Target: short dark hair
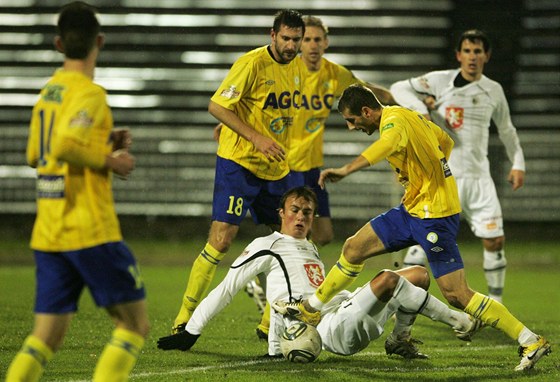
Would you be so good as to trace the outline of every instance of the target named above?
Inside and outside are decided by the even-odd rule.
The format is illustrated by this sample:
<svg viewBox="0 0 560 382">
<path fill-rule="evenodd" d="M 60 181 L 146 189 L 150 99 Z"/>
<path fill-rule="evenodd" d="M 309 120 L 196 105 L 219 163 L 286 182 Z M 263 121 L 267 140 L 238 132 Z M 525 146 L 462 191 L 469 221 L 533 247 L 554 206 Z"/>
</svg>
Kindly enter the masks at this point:
<svg viewBox="0 0 560 382">
<path fill-rule="evenodd" d="M 344 90 L 338 102 L 338 111 L 342 112 L 347 109 L 352 115 L 360 115 L 361 111 L 364 106 L 370 107 L 372 109 L 383 108 L 373 93 L 370 89 L 360 84 L 356 83 L 351 85 Z"/>
<path fill-rule="evenodd" d="M 57 26 L 57 32 L 62 41 L 65 56 L 72 59 L 85 59 L 94 46 L 97 37 L 100 32 L 100 25 L 97 19 L 95 9 L 86 3 L 80 1 L 76 1 L 63 6 L 60 11 Z"/>
<path fill-rule="evenodd" d="M 313 203 L 313 209 L 314 215 L 317 210 L 318 206 L 318 200 L 316 195 L 314 191 L 310 187 L 306 186 L 299 186 L 301 187 L 296 187 L 289 190 L 284 193 L 280 201 L 280 209 L 284 209 L 287 199 L 293 196 L 293 197 L 297 198 L 302 197 L 307 201 Z"/>
<path fill-rule="evenodd" d="M 306 33 L 305 32 L 305 24 L 302 15 L 299 11 L 289 9 L 278 11 L 275 15 L 274 19 L 273 28 L 274 32 L 279 32 L 282 25 L 284 25 L 292 29 L 302 28 L 302 34 Z"/>
<path fill-rule="evenodd" d="M 467 40 L 473 43 L 475 43 L 478 41 L 482 42 L 483 48 L 486 53 L 491 50 L 491 44 L 489 39 L 486 34 L 482 31 L 477 29 L 472 29 L 466 31 L 462 33 L 458 40 L 456 47 L 456 51 L 459 52 L 461 51 L 463 41 Z"/>
</svg>

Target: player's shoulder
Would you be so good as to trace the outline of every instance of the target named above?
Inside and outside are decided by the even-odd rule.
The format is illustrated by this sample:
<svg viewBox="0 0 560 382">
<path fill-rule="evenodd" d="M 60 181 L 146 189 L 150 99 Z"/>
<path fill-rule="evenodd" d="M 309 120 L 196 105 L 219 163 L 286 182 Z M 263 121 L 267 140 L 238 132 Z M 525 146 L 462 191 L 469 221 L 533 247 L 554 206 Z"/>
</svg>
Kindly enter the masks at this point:
<svg viewBox="0 0 560 382">
<path fill-rule="evenodd" d="M 59 87 L 62 94 L 66 97 L 74 97 L 83 98 L 87 97 L 88 99 L 95 98 L 106 98 L 106 90 L 100 85 L 94 82 L 91 78 L 80 72 L 76 71 L 69 71 L 59 70 L 54 74 L 45 87 L 45 89 L 49 89 L 49 87 Z"/>
<path fill-rule="evenodd" d="M 495 93 L 503 93 L 503 88 L 500 83 L 496 81 L 491 79 L 485 75 L 482 75 L 478 82 L 479 86 L 481 87 L 488 92 Z"/>
<path fill-rule="evenodd" d="M 272 59 L 268 51 L 268 46 L 262 46 L 253 49 L 241 55 L 236 61 L 236 63 L 243 63 L 258 62 L 264 60 L 270 60 Z"/>
</svg>

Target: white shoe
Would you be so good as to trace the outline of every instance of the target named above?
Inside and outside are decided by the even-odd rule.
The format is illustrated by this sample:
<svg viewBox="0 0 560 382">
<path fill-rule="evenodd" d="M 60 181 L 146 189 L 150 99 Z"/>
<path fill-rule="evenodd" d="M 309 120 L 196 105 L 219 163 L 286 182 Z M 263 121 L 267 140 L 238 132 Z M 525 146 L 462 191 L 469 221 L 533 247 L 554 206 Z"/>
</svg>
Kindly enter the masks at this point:
<svg viewBox="0 0 560 382">
<path fill-rule="evenodd" d="M 519 364 L 515 367 L 514 371 L 523 371 L 528 370 L 533 368 L 535 364 L 539 361 L 542 356 L 547 355 L 551 353 L 551 346 L 549 342 L 543 337 L 540 335 L 535 343 L 519 347 L 519 356 L 522 358 Z"/>
</svg>

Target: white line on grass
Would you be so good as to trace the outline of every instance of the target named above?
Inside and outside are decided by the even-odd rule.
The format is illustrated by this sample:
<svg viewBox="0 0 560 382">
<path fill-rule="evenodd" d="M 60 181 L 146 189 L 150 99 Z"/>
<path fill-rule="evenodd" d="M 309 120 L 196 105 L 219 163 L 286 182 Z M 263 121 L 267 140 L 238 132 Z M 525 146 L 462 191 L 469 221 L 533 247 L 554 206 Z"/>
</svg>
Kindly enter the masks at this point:
<svg viewBox="0 0 560 382">
<path fill-rule="evenodd" d="M 207 371 L 225 369 L 236 369 L 241 367 L 273 362 L 285 362 L 281 359 L 263 359 L 261 360 L 255 360 L 239 362 L 224 363 L 217 365 L 213 365 L 194 367 L 158 372 L 153 372 L 133 373 L 130 377 L 134 379 L 142 379 L 157 376 L 184 374 L 188 374 Z M 429 370 L 436 371 L 469 370 L 469 367 L 462 366 L 444 367 L 434 367 L 430 366 Z M 314 368 L 314 371 L 333 372 L 347 372 L 353 368 L 349 365 L 342 368 Z M 360 352 L 350 357 L 358 357 L 385 356 L 385 352 Z M 397 371 L 401 368 L 396 367 L 386 368 L 382 368 L 368 367 L 368 370 L 382 372 Z M 489 346 L 469 346 L 468 351 L 488 351 Z M 490 348 L 496 349 L 512 347 L 507 345 L 494 345 Z M 68 382 L 89 382 L 89 380 L 74 380 Z M 401 371 L 410 371 L 413 369 L 406 368 Z M 424 370 L 422 367 L 417 370 Z M 290 372 L 288 370 L 283 372 Z"/>
</svg>

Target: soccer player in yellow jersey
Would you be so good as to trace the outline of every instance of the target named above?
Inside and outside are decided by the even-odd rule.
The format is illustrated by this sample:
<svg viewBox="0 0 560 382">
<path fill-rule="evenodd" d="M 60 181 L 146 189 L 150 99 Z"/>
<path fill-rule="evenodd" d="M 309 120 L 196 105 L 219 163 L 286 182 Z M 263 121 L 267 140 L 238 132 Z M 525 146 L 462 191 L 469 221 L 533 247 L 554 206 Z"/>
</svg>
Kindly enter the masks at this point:
<svg viewBox="0 0 560 382">
<path fill-rule="evenodd" d="M 294 118 L 301 101 L 303 64 L 295 59 L 299 51 L 305 28 L 301 14 L 293 10 L 285 10 L 276 13 L 271 33 L 271 44 L 250 51 L 236 61 L 209 103 L 208 111 L 222 123 L 218 147 L 213 202 L 212 221 L 207 244 L 194 262 L 183 298 L 180 310 L 174 322 L 172 333 L 177 334 L 183 331 L 194 310 L 204 296 L 214 276 L 217 266 L 227 252 L 239 229 L 239 225 L 249 210 L 255 222 L 276 228 L 279 223 L 277 212 L 281 197 L 291 186 L 286 152 L 289 138 L 288 131 L 293 128 Z"/>
<path fill-rule="evenodd" d="M 33 110 L 27 149 L 27 164 L 37 169 L 37 214 L 31 240 L 31 247 L 34 251 L 36 266 L 35 326 L 7 370 L 6 381 L 38 381 L 47 363 L 61 346 L 77 306 L 82 290 L 87 286 L 97 306 L 105 307 L 116 326 L 97 363 L 93 377 L 93 381 L 126 381 L 143 346 L 149 326 L 146 309 L 144 288 L 135 259 L 123 241 L 114 207 L 111 182 L 113 172 L 122 177 L 127 177 L 134 167 L 134 157 L 127 152 L 131 138 L 128 130 L 113 131 L 112 115 L 107 103 L 105 90 L 92 82 L 97 58 L 104 41 L 94 9 L 82 2 L 74 2 L 63 7 L 58 18 L 58 34 L 55 40 L 56 49 L 65 55 L 63 67 L 57 71 L 41 91 L 40 98 Z"/>
<path fill-rule="evenodd" d="M 360 85 L 351 85 L 342 95 L 338 107 L 350 130 L 360 130 L 370 135 L 379 128 L 380 138 L 349 164 L 335 169 L 327 169 L 321 172 L 319 183 L 322 187 L 326 181 L 337 182 L 356 171 L 386 159 L 397 174 L 405 189 L 402 204 L 374 218 L 345 242 L 340 258 L 312 297 L 300 303 L 284 304 L 272 304 L 276 310 L 316 324 L 320 319 L 320 309 L 337 293 L 353 282 L 364 267 L 364 261 L 371 257 L 400 250 L 415 244 L 420 244 L 426 253 L 434 277 L 443 295 L 452 306 L 461 309 L 487 325 L 498 328 L 520 344 L 521 363 L 514 370 L 530 370 L 540 358 L 550 352 L 551 347 L 547 340 L 531 331 L 512 315 L 503 304 L 471 289 L 466 281 L 463 263 L 456 242 L 459 225 L 460 206 L 457 188 L 447 162 L 453 145 L 451 138 L 440 128 L 417 112 L 397 106 L 383 107 L 370 90 Z M 458 337 L 470 335 L 474 333 L 458 333 Z M 477 330 L 481 325 L 473 325 L 471 331 Z"/>
</svg>

